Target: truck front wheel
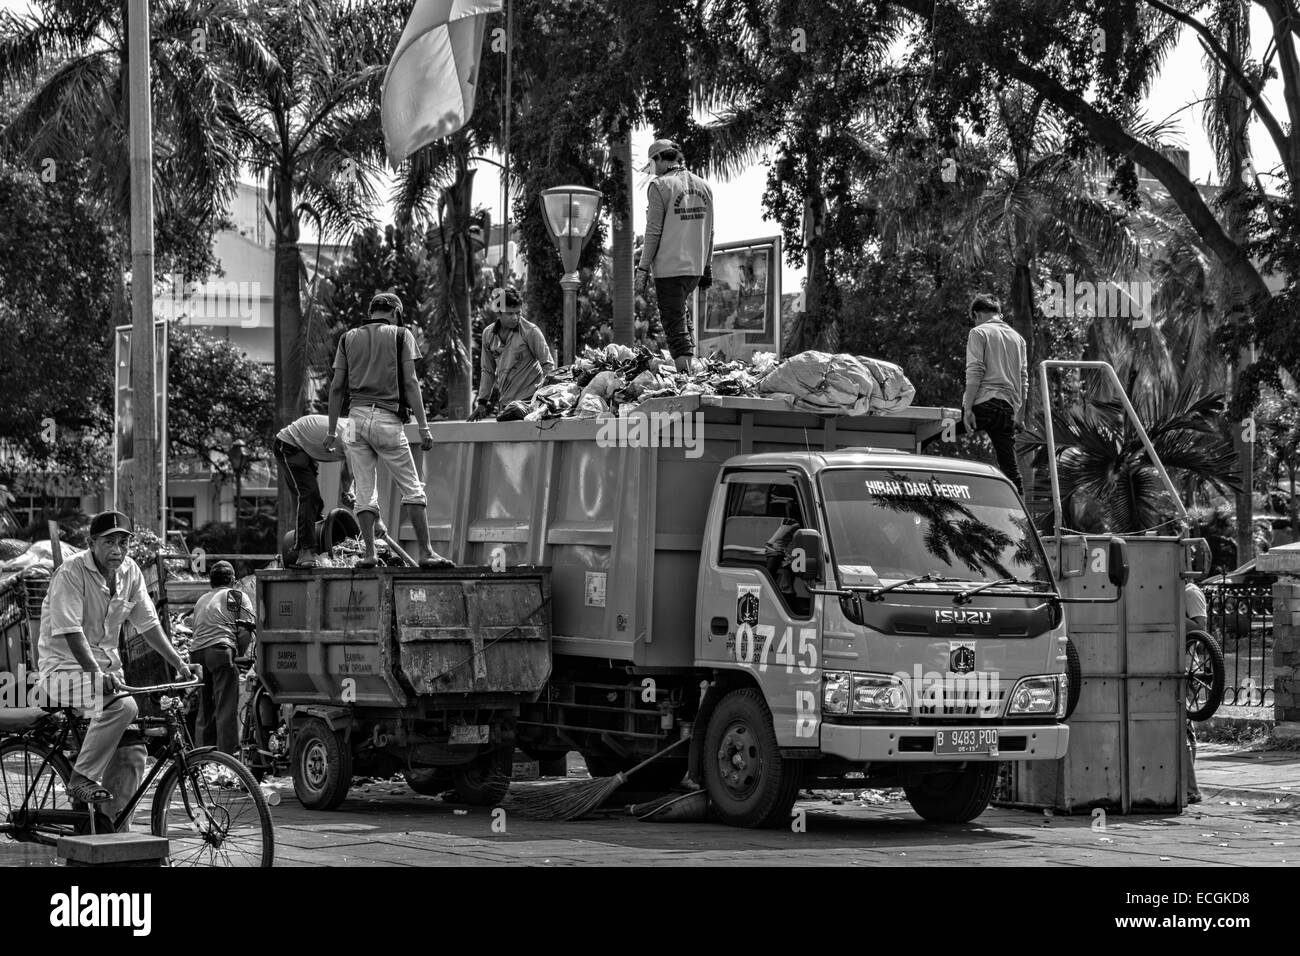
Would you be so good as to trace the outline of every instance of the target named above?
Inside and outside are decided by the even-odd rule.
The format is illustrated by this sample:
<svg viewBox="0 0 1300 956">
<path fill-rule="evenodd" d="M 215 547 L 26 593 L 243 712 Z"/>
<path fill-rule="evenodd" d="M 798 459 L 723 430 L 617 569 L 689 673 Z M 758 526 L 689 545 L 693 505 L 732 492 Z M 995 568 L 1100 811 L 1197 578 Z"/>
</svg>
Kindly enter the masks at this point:
<svg viewBox="0 0 1300 956">
<path fill-rule="evenodd" d="M 320 810 L 331 810 L 336 808 L 346 799 L 352 776 L 352 754 L 342 734 L 331 729 L 319 718 L 309 718 L 295 729 L 293 750 L 292 775 L 296 795 L 305 809 Z"/>
<path fill-rule="evenodd" d="M 998 777 L 998 762 L 969 765 L 966 770 L 932 774 L 923 778 L 923 782 L 917 785 L 903 787 L 906 797 L 915 812 L 927 821 L 946 823 L 963 823 L 974 819 L 984 812 L 991 801 Z"/>
<path fill-rule="evenodd" d="M 788 822 L 799 784 L 798 763 L 781 758 L 769 710 L 760 692 L 751 687 L 730 692 L 719 703 L 710 718 L 705 732 L 704 761 L 705 784 L 715 810 L 722 821 L 730 825 L 752 828 L 780 826 Z"/>
</svg>

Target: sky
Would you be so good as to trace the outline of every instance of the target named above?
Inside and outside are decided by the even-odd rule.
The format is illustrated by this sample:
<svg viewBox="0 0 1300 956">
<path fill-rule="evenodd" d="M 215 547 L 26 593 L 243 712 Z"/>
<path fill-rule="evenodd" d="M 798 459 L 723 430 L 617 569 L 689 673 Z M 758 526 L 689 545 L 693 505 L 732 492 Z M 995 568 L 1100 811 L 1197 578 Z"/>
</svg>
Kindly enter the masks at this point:
<svg viewBox="0 0 1300 956">
<path fill-rule="evenodd" d="M 1205 94 L 1207 76 L 1196 35 L 1189 29 L 1184 29 L 1177 45 L 1166 60 L 1146 104 L 1148 120 L 1172 119 L 1180 134 L 1172 137 L 1172 144 L 1189 149 L 1191 177 L 1198 182 L 1217 182 L 1210 145 L 1202 129 L 1202 117 L 1198 102 Z M 767 169 L 757 164 L 730 181 L 713 181 L 716 242 L 751 240 L 779 234 L 778 226 L 764 217 L 760 199 L 765 187 Z M 1267 190 L 1274 191 L 1283 181 L 1269 173 L 1278 164 L 1278 155 L 1261 122 L 1255 118 L 1250 129 L 1255 165 Z M 502 220 L 501 190 L 497 167 L 481 162 L 477 167 L 474 203 L 491 209 L 494 223 Z M 1254 58 L 1261 56 L 1270 33 L 1269 20 L 1258 6 L 1251 6 L 1251 32 Z M 637 200 L 634 204 L 634 229 L 638 235 L 644 231 L 645 213 L 644 187 L 649 180 L 648 174 L 637 174 Z M 638 167 L 643 165 L 647 147 L 656 137 L 654 131 L 644 127 L 633 134 L 633 154 Z M 1286 122 L 1281 81 L 1272 81 L 1265 90 L 1265 101 Z M 784 264 L 782 285 L 785 292 L 798 290 L 804 271 Z M 29 8 L 28 0 L 0 0 L 0 8 L 23 12 Z M 381 221 L 392 219 L 387 210 L 376 212 Z"/>
</svg>

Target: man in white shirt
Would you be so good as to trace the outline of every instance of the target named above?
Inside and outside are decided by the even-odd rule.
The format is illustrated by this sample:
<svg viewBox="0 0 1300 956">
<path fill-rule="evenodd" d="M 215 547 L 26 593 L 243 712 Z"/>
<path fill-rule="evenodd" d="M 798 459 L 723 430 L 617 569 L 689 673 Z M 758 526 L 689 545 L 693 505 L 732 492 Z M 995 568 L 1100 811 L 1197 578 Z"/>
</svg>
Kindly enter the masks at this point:
<svg viewBox="0 0 1300 956">
<path fill-rule="evenodd" d="M 990 295 L 977 295 L 972 303 L 971 312 L 976 325 L 968 335 L 966 362 L 966 386 L 962 402 L 964 423 L 967 431 L 985 430 L 993 445 L 999 468 L 1022 494 L 1022 482 L 1015 451 L 1015 433 L 1022 419 L 1029 384 L 1025 340 L 1002 319 L 999 301 Z"/>
<path fill-rule="evenodd" d="M 316 566 L 315 524 L 323 517 L 324 503 L 319 490 L 317 461 L 339 461 L 344 463 L 340 494 L 345 499 L 350 497 L 352 474 L 347 465 L 345 452 L 336 445 L 326 448 L 329 420 L 327 415 L 303 415 L 279 431 L 273 443 L 273 452 L 277 461 L 280 480 L 286 484 L 295 499 L 297 511 L 296 534 L 297 561 L 294 567 L 307 568 Z M 338 427 L 346 433 L 349 424 L 347 419 L 340 419 Z"/>
<path fill-rule="evenodd" d="M 104 702 L 122 684 L 123 672 L 118 647 L 123 622 L 130 622 L 150 646 L 177 670 L 180 682 L 190 680 L 193 673 L 168 640 L 147 591 L 143 573 L 127 553 L 131 532 L 129 519 L 117 511 L 95 515 L 90 524 L 91 548 L 64 561 L 55 572 L 42 606 L 38 651 L 40 682 L 52 706 L 72 706 L 91 720 L 75 762 L 67 791 L 74 800 L 86 803 L 109 803 L 116 796 L 102 783 L 124 732 L 138 714 L 137 702 L 131 696 Z"/>
</svg>

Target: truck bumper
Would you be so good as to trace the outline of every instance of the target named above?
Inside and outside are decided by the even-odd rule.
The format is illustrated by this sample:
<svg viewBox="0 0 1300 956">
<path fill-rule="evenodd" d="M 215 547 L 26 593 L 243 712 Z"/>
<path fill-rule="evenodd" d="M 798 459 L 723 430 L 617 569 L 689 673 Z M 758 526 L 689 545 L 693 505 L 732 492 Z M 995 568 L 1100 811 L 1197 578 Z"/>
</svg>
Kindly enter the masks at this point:
<svg viewBox="0 0 1300 956">
<path fill-rule="evenodd" d="M 823 722 L 820 729 L 820 749 L 822 753 L 857 762 L 955 761 L 960 762 L 983 759 L 1004 760 L 1035 760 L 1058 759 L 1066 754 L 1070 728 L 1063 724 L 999 726 L 999 748 L 996 756 L 985 754 L 935 754 L 936 735 L 941 732 L 988 729 L 988 725 L 955 723 L 951 726 L 891 726 L 838 724 Z"/>
</svg>

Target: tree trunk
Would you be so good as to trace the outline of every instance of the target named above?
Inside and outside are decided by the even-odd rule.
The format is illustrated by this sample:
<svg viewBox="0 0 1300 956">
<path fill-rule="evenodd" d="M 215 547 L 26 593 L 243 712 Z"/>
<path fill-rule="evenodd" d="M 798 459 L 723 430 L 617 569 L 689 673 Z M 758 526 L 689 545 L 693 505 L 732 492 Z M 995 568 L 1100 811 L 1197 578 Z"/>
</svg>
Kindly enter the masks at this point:
<svg viewBox="0 0 1300 956">
<path fill-rule="evenodd" d="M 454 420 L 462 420 L 468 417 L 471 407 L 472 373 L 470 357 L 473 353 L 472 309 L 471 305 L 472 267 L 469 232 L 470 218 L 472 214 L 472 191 L 474 171 L 458 160 L 456 178 L 446 192 L 446 206 L 444 226 L 450 242 L 451 265 L 448 292 L 463 353 L 454 364 L 454 371 L 448 383 L 448 417 Z"/>
<path fill-rule="evenodd" d="M 790 341 L 790 352 L 795 353 L 816 347 L 824 330 L 830 323 L 827 283 L 827 253 L 823 236 L 826 213 L 825 199 L 819 188 L 820 183 L 814 179 L 810 186 L 810 193 L 805 201 L 804 234 L 807 275 L 805 290 L 805 309 L 802 319 L 797 323 Z"/>
<path fill-rule="evenodd" d="M 611 210 L 611 220 L 613 224 L 612 249 L 613 319 L 613 343 L 631 346 L 635 340 L 634 317 L 634 234 L 632 208 L 635 187 L 630 135 L 625 129 L 622 134 L 611 140 L 611 151 L 614 162 L 621 165 L 621 174 L 625 187 L 625 207 L 620 210 Z"/>
<path fill-rule="evenodd" d="M 294 212 L 292 172 L 284 168 L 277 176 L 275 201 L 275 245 L 273 322 L 275 331 L 274 358 L 276 377 L 276 430 L 295 420 L 303 411 L 305 374 L 299 277 L 299 228 Z M 278 540 L 294 528 L 296 512 L 292 496 L 286 482 L 280 480 L 277 501 L 277 524 Z"/>
</svg>

